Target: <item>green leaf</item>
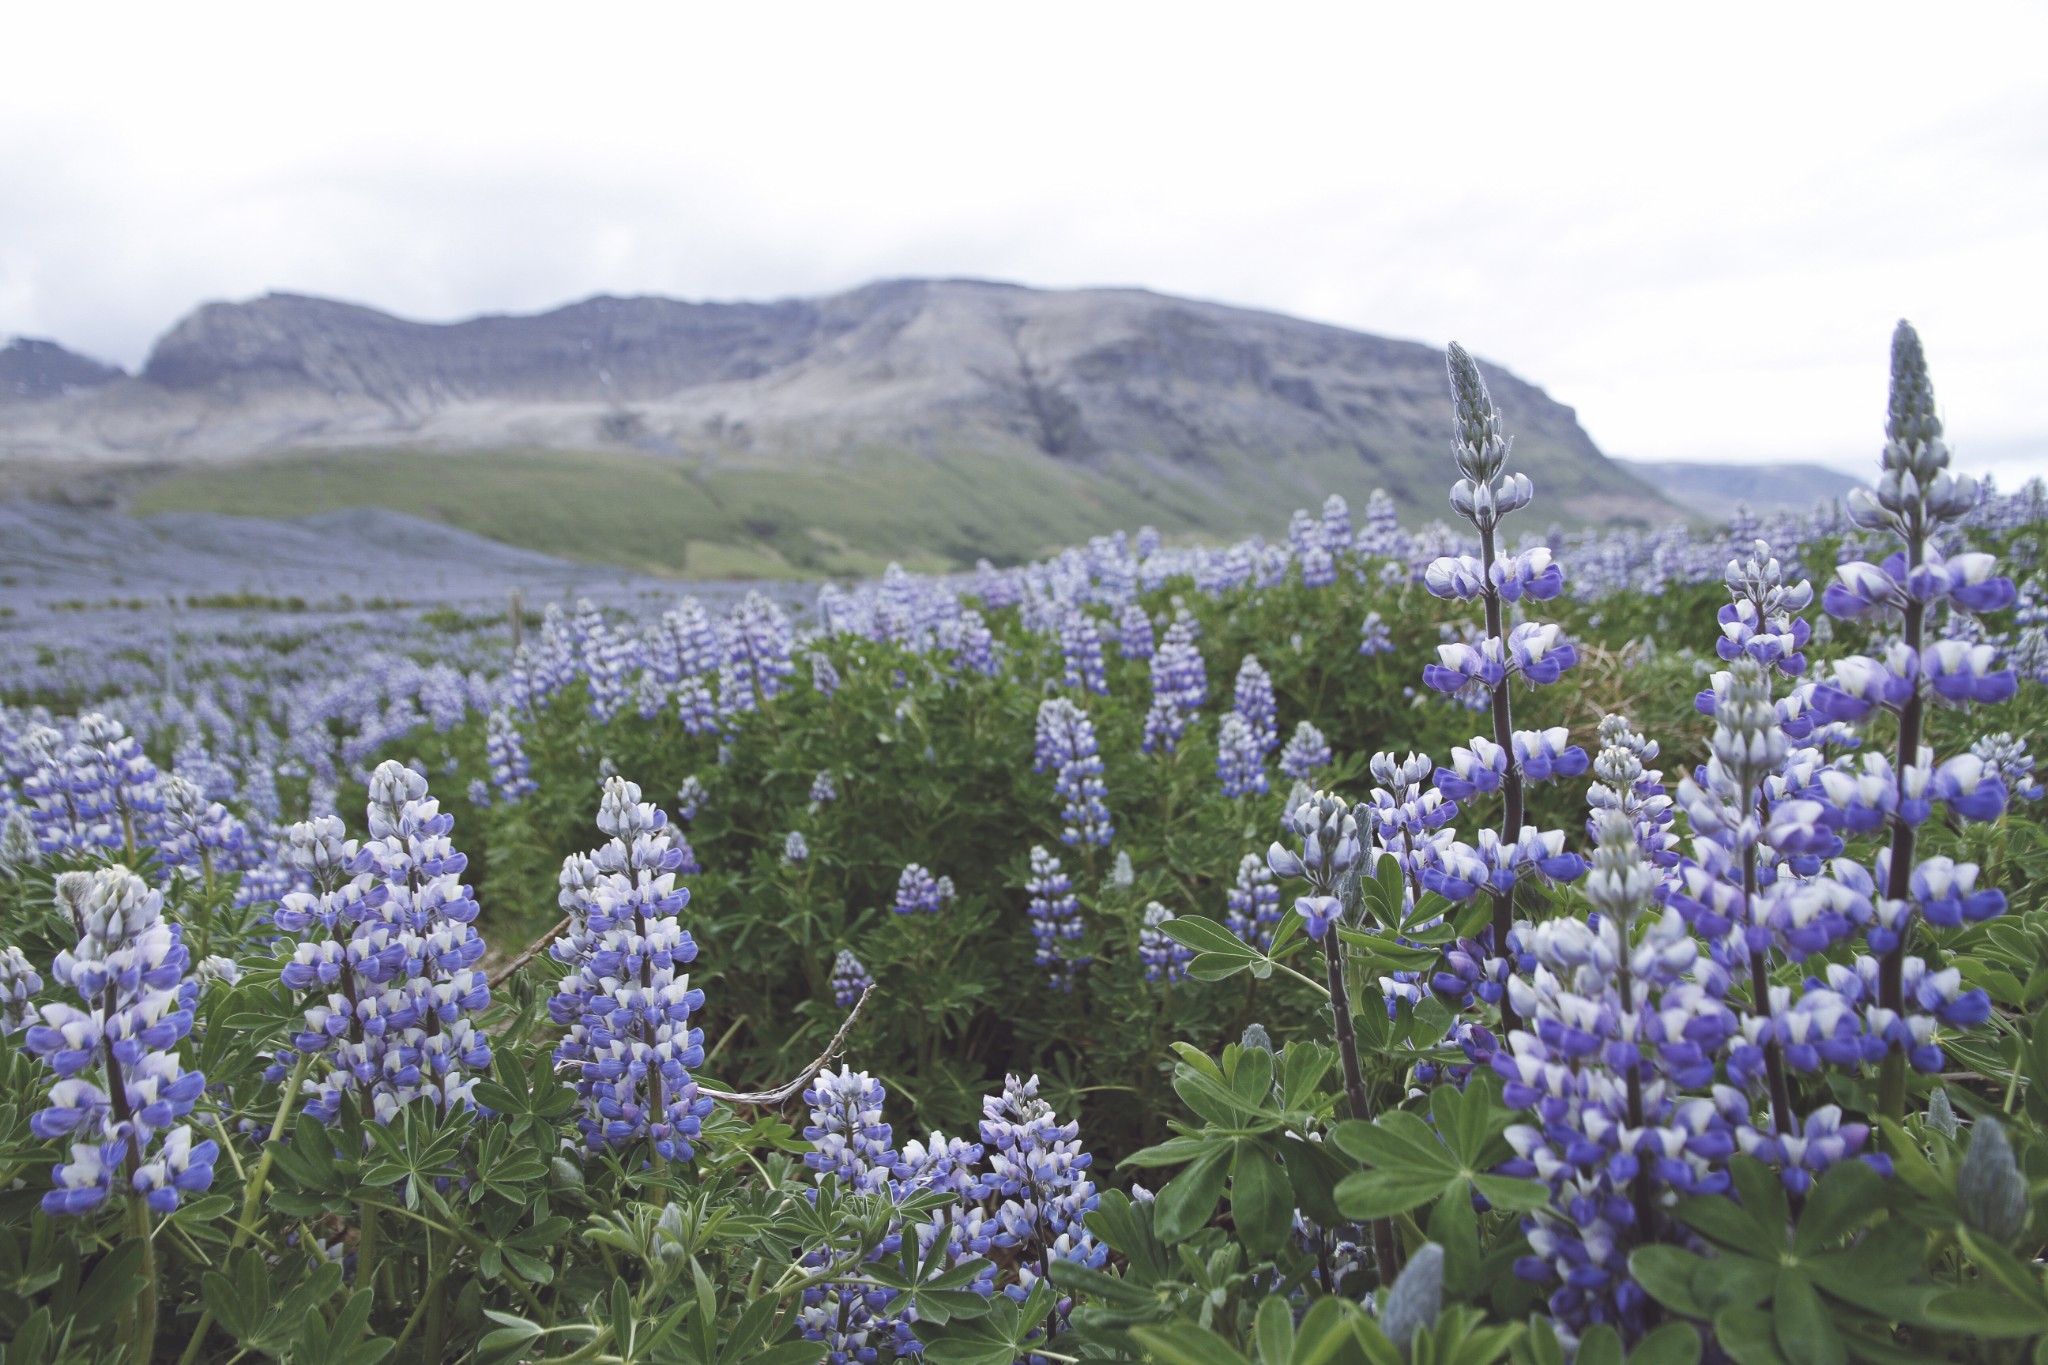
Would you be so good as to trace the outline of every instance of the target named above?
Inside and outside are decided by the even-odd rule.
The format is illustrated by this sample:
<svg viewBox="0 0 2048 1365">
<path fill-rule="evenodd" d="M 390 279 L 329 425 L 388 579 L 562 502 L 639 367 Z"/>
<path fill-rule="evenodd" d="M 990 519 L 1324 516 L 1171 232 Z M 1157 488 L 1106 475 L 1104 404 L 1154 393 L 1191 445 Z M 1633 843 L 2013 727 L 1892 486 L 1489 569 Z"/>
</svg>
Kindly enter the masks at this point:
<svg viewBox="0 0 2048 1365">
<path fill-rule="evenodd" d="M 122 1241 L 101 1259 L 80 1290 L 71 1314 L 72 1321 L 81 1331 L 89 1331 L 113 1319 L 144 1287 L 141 1265 L 144 1248 L 142 1241 Z"/>
<path fill-rule="evenodd" d="M 1702 1345 L 1697 1331 L 1691 1324 L 1671 1321 L 1644 1337 L 1628 1355 L 1629 1365 L 1697 1365 L 1702 1355 Z"/>
<path fill-rule="evenodd" d="M 1213 1332 L 1191 1323 L 1177 1322 L 1130 1328 L 1130 1334 L 1160 1365 L 1246 1365 L 1245 1357 Z"/>
<path fill-rule="evenodd" d="M 1797 1267 L 1787 1267 L 1778 1276 L 1773 1302 L 1774 1333 L 1781 1351 L 1790 1359 L 1805 1365 L 1847 1365 L 1847 1351 L 1830 1318 L 1829 1313 L 1805 1271 Z"/>
<path fill-rule="evenodd" d="M 1260 1305 L 1255 1318 L 1254 1335 L 1257 1344 L 1259 1359 L 1266 1365 L 1290 1365 L 1295 1346 L 1296 1333 L 1291 1302 L 1284 1296 L 1274 1295 L 1265 1299 Z"/>
<path fill-rule="evenodd" d="M 1866 1221 L 1880 1207 L 1882 1178 L 1863 1161 L 1845 1161 L 1836 1163 L 1816 1182 L 1800 1215 L 1793 1242 L 1795 1252 L 1802 1255 L 1815 1252 Z"/>
<path fill-rule="evenodd" d="M 1187 1239 L 1209 1221 L 1221 1196 L 1232 1155 L 1232 1145 L 1220 1144 L 1200 1154 L 1184 1171 L 1158 1192 L 1154 1202 L 1154 1226 L 1158 1236 L 1168 1244 Z"/>
<path fill-rule="evenodd" d="M 1755 1218 L 1726 1198 L 1707 1196 L 1682 1200 L 1673 1211 L 1678 1219 L 1718 1243 L 1775 1262 L 1783 1251 L 1783 1238 L 1760 1226 Z"/>
<path fill-rule="evenodd" d="M 1623 1365 L 1624 1353 L 1620 1334 L 1612 1327 L 1605 1324 L 1597 1324 L 1587 1329 L 1582 1337 L 1578 1353 L 1574 1359 L 1574 1365 Z"/>
<path fill-rule="evenodd" d="M 1738 1255 L 1724 1254 L 1703 1260 L 1694 1273 L 1692 1283 L 1693 1295 L 1718 1319 L 1723 1310 L 1731 1308 L 1755 1308 L 1769 1299 L 1775 1285 L 1777 1264 Z"/>
<path fill-rule="evenodd" d="M 1739 1154 L 1729 1163 L 1742 1210 L 1766 1236 L 1769 1249 L 1761 1253 L 1774 1258 L 1783 1247 L 1783 1232 L 1790 1218 L 1785 1189 L 1777 1173 L 1759 1159 Z"/>
<path fill-rule="evenodd" d="M 1534 1180 L 1490 1175 L 1476 1175 L 1471 1182 L 1495 1209 L 1507 1212 L 1526 1212 L 1545 1206 L 1549 1200 L 1549 1190 L 1542 1184 Z"/>
<path fill-rule="evenodd" d="M 1662 1305 L 1686 1316 L 1705 1319 L 1711 1312 L 1694 1295 L 1693 1278 L 1703 1259 L 1680 1248 L 1666 1245 L 1651 1245 L 1637 1249 L 1629 1258 L 1629 1270 L 1645 1291 Z"/>
<path fill-rule="evenodd" d="M 1227 957 L 1240 957 L 1246 965 L 1261 955 L 1222 924 L 1201 916 L 1187 915 L 1176 917 L 1160 926 L 1163 932 L 1176 942 L 1199 953 L 1209 953 Z"/>
<path fill-rule="evenodd" d="M 1393 1110 L 1369 1124 L 1353 1120 L 1338 1125 L 1330 1137 L 1339 1149 L 1375 1168 L 1433 1174 L 1440 1184 L 1461 1173 L 1461 1164 L 1420 1117 L 1403 1110 Z"/>
<path fill-rule="evenodd" d="M 1335 1195 L 1338 1208 L 1347 1217 L 1363 1221 L 1402 1214 L 1444 1194 L 1449 1184 L 1440 1176 L 1383 1168 L 1351 1174 L 1338 1184 Z"/>
<path fill-rule="evenodd" d="M 1973 1335 L 1992 1338 L 2025 1337 L 2048 1331 L 2048 1311 L 2018 1299 L 1979 1289 L 1948 1290 L 1933 1297 L 1927 1305 L 1927 1317 L 1938 1325 Z"/>
<path fill-rule="evenodd" d="M 1780 1354 L 1776 1344 L 1770 1315 L 1758 1309 L 1737 1307 L 1723 1310 L 1715 1318 L 1715 1335 L 1720 1346 L 1737 1365 L 1793 1365 Z"/>
<path fill-rule="evenodd" d="M 1549 1318 L 1532 1315 L 1523 1336 L 1516 1342 L 1512 1354 L 1513 1365 L 1567 1365 L 1563 1347 Z"/>
<path fill-rule="evenodd" d="M 1241 1241 L 1253 1256 L 1266 1257 L 1277 1253 L 1290 1239 L 1294 1224 L 1294 1208 L 1288 1176 L 1270 1151 L 1260 1144 L 1248 1141 L 1240 1145 L 1233 1161 L 1230 1184 L 1232 1214 Z"/>
</svg>

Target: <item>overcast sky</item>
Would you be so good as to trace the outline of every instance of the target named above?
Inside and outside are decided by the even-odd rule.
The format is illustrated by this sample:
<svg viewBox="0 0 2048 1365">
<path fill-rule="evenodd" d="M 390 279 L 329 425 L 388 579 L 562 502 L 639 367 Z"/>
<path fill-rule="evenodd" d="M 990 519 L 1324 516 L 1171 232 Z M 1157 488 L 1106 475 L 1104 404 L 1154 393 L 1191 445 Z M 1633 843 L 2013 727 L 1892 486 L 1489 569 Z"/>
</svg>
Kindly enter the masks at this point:
<svg viewBox="0 0 2048 1365">
<path fill-rule="evenodd" d="M 2048 7 L 2038 3 L 1674 5 L 1486 4 L 843 4 L 276 4 L 37 5 L 10 14 L 0 79 L 0 332 L 46 336 L 133 368 L 156 336 L 197 302 L 284 290 L 343 297 L 423 320 L 545 308 L 600 292 L 726 299 L 821 294 L 891 275 L 972 275 L 1046 286 L 1135 284 L 1439 343 L 1454 337 L 1570 402 L 1604 450 L 1632 457 L 1822 461 L 1860 471 L 1879 448 L 1889 328 L 1902 315 L 1920 326 L 1961 462 L 2007 475 L 2048 471 L 2048 131 Z"/>
</svg>

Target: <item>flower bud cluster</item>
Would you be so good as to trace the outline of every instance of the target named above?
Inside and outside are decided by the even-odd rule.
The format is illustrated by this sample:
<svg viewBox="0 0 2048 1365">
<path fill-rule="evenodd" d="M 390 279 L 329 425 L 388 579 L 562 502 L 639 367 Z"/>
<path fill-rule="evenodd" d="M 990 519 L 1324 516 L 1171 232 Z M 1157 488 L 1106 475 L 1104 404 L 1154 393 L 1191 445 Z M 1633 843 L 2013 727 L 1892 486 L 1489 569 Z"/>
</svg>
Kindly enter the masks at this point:
<svg viewBox="0 0 2048 1365">
<path fill-rule="evenodd" d="M 1276 841 L 1268 848 L 1267 865 L 1274 875 L 1283 880 L 1306 880 L 1308 893 L 1297 898 L 1293 906 L 1302 916 L 1307 937 L 1322 941 L 1344 914 L 1338 891 L 1341 880 L 1359 861 L 1364 851 L 1356 817 L 1342 798 L 1326 791 L 1317 791 L 1290 809 L 1283 823 L 1300 844 L 1296 849 Z"/>
</svg>

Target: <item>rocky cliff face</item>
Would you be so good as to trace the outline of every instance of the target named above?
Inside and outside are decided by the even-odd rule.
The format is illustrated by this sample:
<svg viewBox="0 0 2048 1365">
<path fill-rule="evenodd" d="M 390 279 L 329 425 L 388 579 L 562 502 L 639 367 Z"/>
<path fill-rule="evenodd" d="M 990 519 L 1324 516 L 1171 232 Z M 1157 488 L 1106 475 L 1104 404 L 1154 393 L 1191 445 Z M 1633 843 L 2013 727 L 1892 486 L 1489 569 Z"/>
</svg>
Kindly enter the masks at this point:
<svg viewBox="0 0 2048 1365">
<path fill-rule="evenodd" d="M 621 449 L 717 463 L 804 467 L 886 453 L 1003 453 L 1270 513 L 1338 489 L 1355 494 L 1378 485 L 1420 510 L 1442 506 L 1450 418 L 1441 357 L 1435 349 L 1269 314 L 1129 290 L 1040 291 L 982 281 L 887 281 L 826 299 L 724 304 L 598 297 L 544 314 L 425 325 L 335 301 L 280 294 L 199 308 L 159 341 L 141 374 L 0 411 L 0 455 L 46 459 L 213 460 L 346 447 Z M 1673 506 L 1599 453 L 1569 410 L 1505 371 L 1487 372 L 1516 444 L 1518 464 L 1571 520 L 1670 518 Z"/>
</svg>

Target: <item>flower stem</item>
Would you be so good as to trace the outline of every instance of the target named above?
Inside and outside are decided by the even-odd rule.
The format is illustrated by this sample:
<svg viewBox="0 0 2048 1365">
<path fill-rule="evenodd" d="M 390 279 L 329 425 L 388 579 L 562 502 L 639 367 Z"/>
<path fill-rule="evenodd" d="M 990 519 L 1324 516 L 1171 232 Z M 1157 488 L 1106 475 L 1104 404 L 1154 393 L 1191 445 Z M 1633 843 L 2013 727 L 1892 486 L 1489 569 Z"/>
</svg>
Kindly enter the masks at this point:
<svg viewBox="0 0 2048 1365">
<path fill-rule="evenodd" d="M 140 1242 L 142 1249 L 141 1271 L 142 1287 L 130 1305 L 125 1316 L 123 1336 L 130 1360 L 145 1365 L 153 1358 L 158 1312 L 158 1280 L 149 1209 L 144 1198 L 136 1193 L 127 1197 L 127 1239 Z"/>
<path fill-rule="evenodd" d="M 1905 901 L 1909 895 L 1916 838 L 1916 826 L 1894 813 L 1888 882 L 1883 894 L 1893 901 Z M 1910 915 L 1899 923 L 1896 945 L 1879 960 L 1879 1005 L 1899 1016 L 1903 1016 L 1903 964 L 1912 930 Z M 1901 711 L 1894 777 L 1903 787 L 1909 766 L 1918 764 L 1923 724 L 1923 699 L 1916 676 L 1913 689 Z M 1878 1114 L 1896 1121 L 1903 1119 L 1906 1089 L 1906 1057 L 1902 1046 L 1887 1051 L 1879 1067 Z M 1924 639 L 1925 605 L 1915 600 L 1905 608 L 1904 643 L 1917 660 Z M 1909 567 L 1918 567 L 1924 556 L 1924 534 L 1917 526 L 1908 539 Z"/>
<path fill-rule="evenodd" d="M 1502 846 L 1509 849 L 1520 837 L 1524 816 L 1524 794 L 1522 773 L 1513 751 L 1512 710 L 1509 680 L 1506 675 L 1491 690 L 1491 715 L 1495 742 L 1505 755 L 1506 771 L 1503 780 Z M 1482 594 L 1488 637 L 1497 643 L 1503 667 L 1507 657 L 1502 599 L 1491 575 L 1496 559 L 1494 528 L 1486 527 L 1481 530 L 1482 563 L 1485 571 L 1485 587 Z M 1493 954 L 1505 958 L 1508 953 L 1508 937 L 1513 924 L 1514 887 L 1493 890 Z M 1503 1035 L 1514 1030 L 1519 1022 L 1504 992 L 1500 1004 Z"/>
<path fill-rule="evenodd" d="M 1342 945 L 1333 928 L 1324 938 L 1324 947 L 1331 1013 L 1339 1048 L 1347 1105 L 1352 1119 L 1370 1121 L 1371 1107 L 1362 1072 L 1342 964 Z M 1395 1272 L 1398 1253 L 1390 1219 L 1373 1219 L 1372 1230 L 1375 1259 L 1382 1283 L 1389 1285 Z"/>
</svg>

